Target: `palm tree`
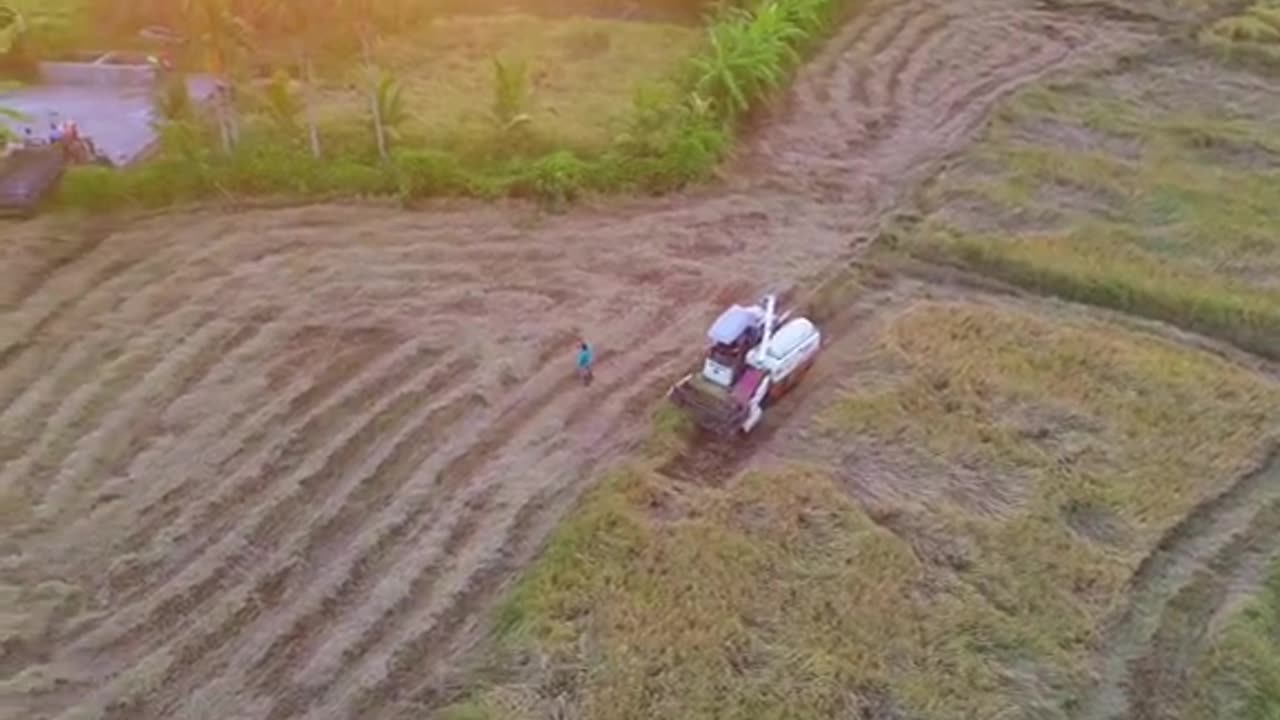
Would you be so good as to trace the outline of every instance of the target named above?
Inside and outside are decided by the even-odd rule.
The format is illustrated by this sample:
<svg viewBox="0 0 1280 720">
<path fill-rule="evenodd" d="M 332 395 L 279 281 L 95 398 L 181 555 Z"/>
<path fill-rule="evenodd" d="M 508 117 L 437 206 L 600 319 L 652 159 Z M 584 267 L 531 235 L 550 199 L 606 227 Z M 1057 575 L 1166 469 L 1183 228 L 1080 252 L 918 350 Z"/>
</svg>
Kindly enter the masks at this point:
<svg viewBox="0 0 1280 720">
<path fill-rule="evenodd" d="M 320 138 L 314 112 L 311 95 L 314 85 L 314 68 L 310 50 L 315 30 L 323 24 L 323 19 L 317 16 L 324 10 L 320 3 L 309 5 L 299 0 L 272 0 L 264 13 L 270 20 L 274 32 L 286 34 L 290 38 L 292 53 L 297 62 L 303 88 L 301 103 L 312 154 L 317 158 L 321 157 L 322 151 Z"/>
<path fill-rule="evenodd" d="M 409 117 L 403 99 L 403 85 L 391 72 L 383 71 L 377 83 L 376 89 L 377 105 L 378 110 L 375 121 L 379 121 L 383 124 L 382 131 L 385 138 L 399 140 L 399 129 Z"/>
<path fill-rule="evenodd" d="M 379 91 L 382 75 L 375 67 L 373 59 L 373 46 L 376 39 L 376 3 L 372 0 L 333 0 L 334 17 L 345 26 L 354 28 L 360 42 L 369 104 L 373 119 L 376 140 L 379 156 L 385 161 L 388 156 L 386 123 L 379 100 Z"/>
</svg>

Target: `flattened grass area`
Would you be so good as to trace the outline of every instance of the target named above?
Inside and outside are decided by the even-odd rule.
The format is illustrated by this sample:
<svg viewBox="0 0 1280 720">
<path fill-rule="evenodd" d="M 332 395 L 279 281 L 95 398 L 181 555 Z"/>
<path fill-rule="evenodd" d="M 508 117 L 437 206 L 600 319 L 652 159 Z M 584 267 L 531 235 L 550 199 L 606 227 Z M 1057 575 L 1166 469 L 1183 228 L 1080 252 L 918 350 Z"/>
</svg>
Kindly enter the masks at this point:
<svg viewBox="0 0 1280 720">
<path fill-rule="evenodd" d="M 1226 717 L 1242 720 L 1272 720 L 1280 715 L 1280 560 L 1273 564 L 1262 591 L 1231 619 L 1194 679 L 1196 697 L 1187 714 L 1188 720 L 1209 720 Z"/>
<path fill-rule="evenodd" d="M 1270 66 L 1280 68 L 1280 0 L 1257 0 L 1237 14 L 1220 19 L 1202 32 L 1200 38 L 1202 44 L 1215 49 L 1228 59 L 1248 59 L 1257 60 Z"/>
<path fill-rule="evenodd" d="M 816 418 L 791 417 L 812 427 L 789 453 L 807 459 L 803 467 L 746 475 L 721 487 L 673 481 L 640 462 L 606 480 L 560 529 L 501 613 L 498 658 L 488 682 L 444 715 L 453 719 L 538 717 L 653 718 L 997 717 L 1057 709 L 1083 681 L 1090 640 L 1140 558 L 1194 504 L 1222 490 L 1245 470 L 1280 413 L 1280 391 L 1248 372 L 1213 357 L 1105 324 L 1043 319 L 1023 312 L 976 304 L 930 302 L 906 308 L 845 375 L 881 381 L 841 391 Z"/>
<path fill-rule="evenodd" d="M 579 18 L 556 20 L 523 15 L 500 15 L 486 17 L 446 17 L 435 20 L 418 32 L 383 39 L 376 52 L 377 60 L 402 81 L 408 119 L 402 131 L 418 141 L 445 143 L 461 132 L 484 133 L 491 128 L 494 97 L 494 58 L 526 64 L 531 84 L 527 111 L 533 132 L 549 144 L 586 153 L 602 150 L 619 130 L 618 120 L 631 110 L 633 97 L 640 86 L 676 91 L 674 80 L 678 66 L 692 54 L 702 37 L 699 27 Z M 368 114 L 367 96 L 355 90 L 356 77 L 326 78 L 316 112 L 330 122 L 362 123 Z"/>
<path fill-rule="evenodd" d="M 905 234 L 912 253 L 948 259 L 1032 288 L 1180 324 L 1270 357 L 1280 357 L 1280 156 L 1280 132 L 1273 119 L 1280 115 L 1280 82 L 1202 58 L 1163 64 L 1139 64 L 1129 70 L 1026 91 L 1001 113 L 978 146 L 924 192 L 925 222 Z"/>
</svg>

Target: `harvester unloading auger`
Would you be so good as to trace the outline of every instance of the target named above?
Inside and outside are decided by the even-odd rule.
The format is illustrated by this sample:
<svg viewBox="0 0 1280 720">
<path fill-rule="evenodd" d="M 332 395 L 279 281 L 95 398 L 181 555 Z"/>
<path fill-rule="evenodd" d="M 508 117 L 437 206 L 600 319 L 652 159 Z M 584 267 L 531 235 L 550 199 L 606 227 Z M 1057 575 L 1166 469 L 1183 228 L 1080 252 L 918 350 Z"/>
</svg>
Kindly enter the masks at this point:
<svg viewBox="0 0 1280 720">
<path fill-rule="evenodd" d="M 812 364 L 821 347 L 822 336 L 815 324 L 805 317 L 791 317 L 790 311 L 779 314 L 776 295 L 764 296 L 760 304 L 752 306 L 733 306 L 720 315 L 708 332 L 710 346 L 700 371 L 686 376 L 671 389 L 669 396 L 673 403 L 691 414 L 697 424 L 710 432 L 723 436 L 750 432 L 761 420 L 765 407 L 792 388 Z"/>
</svg>

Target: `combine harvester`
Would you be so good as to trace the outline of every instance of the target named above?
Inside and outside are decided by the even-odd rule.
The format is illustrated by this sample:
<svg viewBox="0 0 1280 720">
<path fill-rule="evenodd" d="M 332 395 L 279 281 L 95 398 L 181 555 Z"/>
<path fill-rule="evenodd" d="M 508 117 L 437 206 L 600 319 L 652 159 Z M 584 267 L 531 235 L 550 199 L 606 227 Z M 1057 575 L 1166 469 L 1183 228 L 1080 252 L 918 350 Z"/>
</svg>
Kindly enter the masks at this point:
<svg viewBox="0 0 1280 720">
<path fill-rule="evenodd" d="M 669 396 L 674 404 L 689 413 L 700 427 L 722 437 L 748 433 L 759 424 L 766 406 L 793 388 L 814 361 L 821 347 L 822 337 L 814 323 L 803 317 L 790 318 L 790 311 L 778 315 L 776 295 L 769 294 L 758 305 L 746 307 L 735 305 L 721 314 L 707 333 L 711 345 L 700 372 L 687 375 L 671 389 Z"/>
</svg>

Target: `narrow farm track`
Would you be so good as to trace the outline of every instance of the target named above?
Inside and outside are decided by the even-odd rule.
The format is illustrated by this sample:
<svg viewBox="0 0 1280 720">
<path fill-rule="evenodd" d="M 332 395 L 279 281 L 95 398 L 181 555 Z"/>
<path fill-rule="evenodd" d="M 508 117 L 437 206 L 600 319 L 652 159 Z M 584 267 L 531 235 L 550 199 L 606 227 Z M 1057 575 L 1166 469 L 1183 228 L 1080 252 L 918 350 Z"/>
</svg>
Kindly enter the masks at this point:
<svg viewBox="0 0 1280 720">
<path fill-rule="evenodd" d="M 707 322 L 722 306 L 769 285 L 793 283 L 852 251 L 849 245 L 947 155 L 961 148 L 999 98 L 1046 73 L 1096 61 L 1145 41 L 1140 28 L 1033 10 L 1008 0 L 880 2 L 871 2 L 801 74 L 789 102 L 754 138 L 723 186 L 697 194 L 543 218 L 526 209 L 471 206 L 418 214 L 337 205 L 222 215 L 213 211 L 149 218 L 82 243 L 83 252 L 37 275 L 3 279 L 26 293 L 0 310 L 0 509 L 22 520 L 5 546 L 0 582 L 23 587 L 54 578 L 80 591 L 85 612 L 57 614 L 27 635 L 0 682 L 0 706 L 10 718 L 69 718 L 88 708 L 112 718 L 372 718 L 419 712 L 493 600 L 533 553 L 592 471 L 642 436 L 650 406 L 690 361 Z M 580 388 L 570 373 L 575 339 L 584 333 L 600 348 L 596 383 Z M 46 229 L 37 221 L 8 234 L 37 248 Z"/>
<path fill-rule="evenodd" d="M 1154 552 L 1146 558 L 1132 580 L 1127 605 L 1103 634 L 1106 639 L 1097 686 L 1085 697 L 1076 716 L 1082 720 L 1152 720 L 1181 717 L 1197 661 L 1208 646 L 1215 621 L 1227 616 L 1235 600 L 1257 589 L 1269 561 L 1280 553 L 1280 459 L 1273 454 L 1257 472 L 1248 476 L 1220 496 L 1204 504 L 1168 533 Z"/>
</svg>

